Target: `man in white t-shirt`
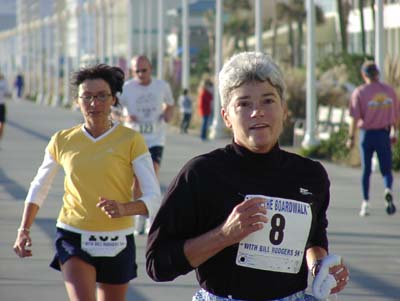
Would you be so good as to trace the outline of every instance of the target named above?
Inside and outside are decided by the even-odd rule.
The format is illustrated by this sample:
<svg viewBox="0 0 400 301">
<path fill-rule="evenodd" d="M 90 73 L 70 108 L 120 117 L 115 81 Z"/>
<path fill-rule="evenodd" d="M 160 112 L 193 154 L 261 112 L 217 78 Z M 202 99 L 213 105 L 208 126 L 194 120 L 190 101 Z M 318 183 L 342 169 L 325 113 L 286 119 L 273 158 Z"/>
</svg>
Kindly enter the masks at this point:
<svg viewBox="0 0 400 301">
<path fill-rule="evenodd" d="M 141 55 L 132 58 L 131 62 L 133 78 L 125 83 L 123 89 L 123 94 L 119 97 L 122 107 L 122 119 L 125 125 L 138 131 L 143 135 L 152 157 L 154 167 L 157 177 L 159 172 L 164 147 L 166 140 L 166 124 L 172 119 L 174 107 L 174 101 L 171 89 L 168 83 L 162 80 L 152 78 L 152 66 L 149 60 L 146 56 Z M 137 234 L 144 234 L 145 230 L 145 217 L 137 217 L 135 226 Z M 135 185 L 134 196 L 136 198 L 142 195 L 136 181 Z"/>
</svg>

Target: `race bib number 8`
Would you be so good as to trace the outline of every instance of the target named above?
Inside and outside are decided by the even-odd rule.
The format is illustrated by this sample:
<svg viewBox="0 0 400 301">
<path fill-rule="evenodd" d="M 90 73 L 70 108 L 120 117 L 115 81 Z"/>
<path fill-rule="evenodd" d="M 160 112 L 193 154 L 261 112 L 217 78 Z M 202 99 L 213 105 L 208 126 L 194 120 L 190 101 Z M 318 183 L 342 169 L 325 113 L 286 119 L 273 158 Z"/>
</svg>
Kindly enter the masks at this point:
<svg viewBox="0 0 400 301">
<path fill-rule="evenodd" d="M 267 210 L 268 223 L 264 224 L 264 228 L 251 234 L 240 242 L 236 259 L 236 264 L 242 266 L 257 269 L 280 272 L 291 273 L 298 273 L 300 269 L 303 258 L 305 245 L 308 237 L 311 224 L 312 216 L 311 208 L 309 204 L 294 200 L 258 195 L 247 195 L 245 199 L 248 200 L 256 197 L 265 199 L 265 206 Z"/>
</svg>

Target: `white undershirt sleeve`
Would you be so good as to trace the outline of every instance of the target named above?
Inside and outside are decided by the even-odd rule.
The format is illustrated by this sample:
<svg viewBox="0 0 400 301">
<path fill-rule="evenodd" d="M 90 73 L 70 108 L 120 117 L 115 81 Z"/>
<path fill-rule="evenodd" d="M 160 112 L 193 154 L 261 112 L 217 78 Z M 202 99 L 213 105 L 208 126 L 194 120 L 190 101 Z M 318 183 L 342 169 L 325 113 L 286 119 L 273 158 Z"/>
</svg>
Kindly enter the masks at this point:
<svg viewBox="0 0 400 301">
<path fill-rule="evenodd" d="M 152 219 L 156 214 L 160 206 L 161 202 L 161 196 L 160 185 L 156 176 L 151 158 L 150 153 L 145 153 L 137 158 L 132 162 L 135 174 L 139 182 L 140 187 L 142 192 L 141 200 L 145 203 L 149 213 L 149 217 Z"/>
<path fill-rule="evenodd" d="M 60 166 L 51 156 L 50 154 L 46 149 L 43 161 L 30 185 L 28 193 L 26 197 L 25 202 L 30 203 L 34 203 L 40 207 L 43 203 L 47 196 L 52 183 Z"/>
</svg>

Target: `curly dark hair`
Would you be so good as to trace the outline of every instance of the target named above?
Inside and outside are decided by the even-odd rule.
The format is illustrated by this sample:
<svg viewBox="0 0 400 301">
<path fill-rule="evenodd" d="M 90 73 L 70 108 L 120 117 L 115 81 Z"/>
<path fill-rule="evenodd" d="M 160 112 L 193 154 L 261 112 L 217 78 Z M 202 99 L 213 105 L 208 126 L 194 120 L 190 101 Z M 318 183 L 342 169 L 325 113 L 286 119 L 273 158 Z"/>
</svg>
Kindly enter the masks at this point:
<svg viewBox="0 0 400 301">
<path fill-rule="evenodd" d="M 124 83 L 125 77 L 124 71 L 120 68 L 115 66 L 111 66 L 106 64 L 96 64 L 96 65 L 84 67 L 73 73 L 71 80 L 71 85 L 75 92 L 76 97 L 77 95 L 79 85 L 83 83 L 86 79 L 102 79 L 107 82 L 111 90 L 112 97 L 117 97 L 114 106 L 118 106 L 119 102 L 118 98 L 116 94 L 122 92 Z"/>
</svg>

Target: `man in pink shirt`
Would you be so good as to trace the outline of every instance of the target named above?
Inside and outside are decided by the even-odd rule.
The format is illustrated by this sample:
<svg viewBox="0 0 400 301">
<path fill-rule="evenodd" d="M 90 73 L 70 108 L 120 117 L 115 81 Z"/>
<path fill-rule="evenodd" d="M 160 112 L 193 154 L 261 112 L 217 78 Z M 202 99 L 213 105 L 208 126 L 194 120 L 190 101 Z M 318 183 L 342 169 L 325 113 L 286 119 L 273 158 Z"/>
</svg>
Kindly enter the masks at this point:
<svg viewBox="0 0 400 301">
<path fill-rule="evenodd" d="M 357 126 L 359 129 L 359 143 L 362 167 L 362 184 L 363 200 L 360 212 L 360 216 L 365 216 L 369 215 L 369 189 L 371 169 L 371 164 L 373 153 L 377 153 L 381 173 L 383 177 L 385 187 L 384 196 L 387 214 L 391 215 L 395 213 L 396 208 L 393 202 L 392 185 L 393 181 L 392 170 L 392 162 L 391 139 L 397 139 L 397 122 L 399 115 L 399 103 L 397 97 L 393 88 L 379 80 L 379 70 L 375 63 L 371 61 L 367 61 L 362 65 L 361 74 L 366 83 L 356 88 L 352 95 L 350 103 L 350 114 L 352 118 L 349 128 L 349 136 L 346 144 L 350 149 L 354 144 L 354 136 Z"/>
</svg>

